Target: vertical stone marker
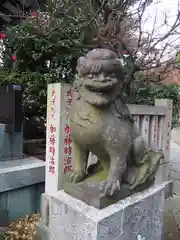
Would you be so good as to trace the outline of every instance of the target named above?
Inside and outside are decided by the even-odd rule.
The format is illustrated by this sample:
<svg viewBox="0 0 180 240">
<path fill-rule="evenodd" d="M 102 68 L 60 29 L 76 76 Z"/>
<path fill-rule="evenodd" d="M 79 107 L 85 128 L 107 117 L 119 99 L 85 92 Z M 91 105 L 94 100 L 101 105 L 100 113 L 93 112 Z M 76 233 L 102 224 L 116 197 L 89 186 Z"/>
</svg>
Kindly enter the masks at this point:
<svg viewBox="0 0 180 240">
<path fill-rule="evenodd" d="M 133 117 L 134 119 L 134 123 L 137 129 L 139 130 L 140 124 L 140 117 L 138 115 L 134 115 Z"/>
<path fill-rule="evenodd" d="M 162 121 L 163 126 L 161 127 L 160 125 L 161 136 L 159 136 L 160 139 L 158 140 L 162 142 L 162 149 L 161 149 L 164 155 L 165 162 L 169 162 L 170 150 L 170 145 L 171 133 L 172 117 L 173 101 L 169 99 L 156 99 L 155 102 L 155 106 L 158 106 L 165 107 L 166 111 L 166 115 L 163 118 L 163 123 Z"/>
<path fill-rule="evenodd" d="M 71 103 L 72 103 L 72 89 L 69 85 L 69 87 L 65 93 L 66 93 L 65 100 L 66 100 L 65 104 L 66 108 L 66 119 L 64 129 L 64 137 L 63 141 L 64 147 L 64 153 L 65 155 L 63 160 L 64 164 L 64 174 L 72 172 L 73 167 L 72 163 L 73 159 L 72 160 L 73 151 L 72 142 L 70 138 L 70 133 L 69 120 L 69 116 L 68 116 Z"/>
<path fill-rule="evenodd" d="M 153 116 L 151 120 L 151 127 L 150 132 L 151 130 L 150 135 L 151 136 L 150 143 L 150 148 L 155 150 L 158 149 L 158 116 Z"/>
<path fill-rule="evenodd" d="M 149 116 L 144 116 L 142 120 L 142 123 L 141 134 L 144 139 L 145 140 L 147 149 L 149 148 L 149 126 L 150 120 Z"/>
<path fill-rule="evenodd" d="M 47 107 L 47 115 L 46 138 L 46 170 L 45 189 L 45 193 L 50 195 L 56 192 L 61 189 L 62 189 L 64 173 L 72 172 L 73 164 L 72 160 L 73 150 L 71 145 L 70 134 L 70 130 L 68 122 L 68 113 L 69 109 L 72 99 L 72 86 L 68 84 L 60 83 L 48 84 Z"/>
<path fill-rule="evenodd" d="M 68 115 L 70 106 L 72 101 L 72 85 L 63 83 L 48 84 L 47 105 L 47 114 L 46 137 L 46 163 L 45 186 L 45 192 L 42 196 L 41 201 L 41 220 L 38 224 L 37 230 L 37 234 L 42 240 L 47 239 L 52 239 L 49 236 L 49 207 L 51 204 L 51 196 L 56 194 L 58 191 L 63 189 L 64 178 L 66 174 L 71 172 L 73 169 L 73 162 L 74 156 L 72 142 L 70 138 L 70 134 L 69 119 Z M 97 158 L 94 155 L 90 154 L 89 159 L 89 164 L 97 162 Z"/>
</svg>

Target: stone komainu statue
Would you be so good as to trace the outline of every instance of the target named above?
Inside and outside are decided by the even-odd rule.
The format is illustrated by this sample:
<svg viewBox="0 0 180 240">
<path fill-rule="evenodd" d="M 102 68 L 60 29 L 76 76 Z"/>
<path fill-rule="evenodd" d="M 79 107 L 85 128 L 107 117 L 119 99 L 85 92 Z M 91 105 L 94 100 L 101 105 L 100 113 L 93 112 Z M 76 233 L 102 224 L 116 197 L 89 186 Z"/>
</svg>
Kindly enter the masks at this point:
<svg viewBox="0 0 180 240">
<path fill-rule="evenodd" d="M 70 181 L 76 183 L 85 179 L 87 175 L 87 166 L 89 151 L 94 154 L 108 167 L 108 175 L 107 179 L 101 186 L 101 190 L 107 196 L 115 195 L 121 188 L 121 183 L 126 183 L 132 189 L 148 182 L 152 183 L 161 158 L 163 158 L 162 153 L 147 152 L 145 142 L 135 127 L 133 119 L 122 97 L 125 77 L 124 78 L 123 68 L 115 53 L 106 49 L 94 49 L 88 53 L 85 57 L 80 57 L 78 61 L 77 68 L 78 73 L 76 81 L 74 83 L 74 88 L 73 99 L 69 114 L 71 131 L 71 137 L 73 141 L 75 152 L 75 166 L 74 171 L 70 177 Z"/>
</svg>

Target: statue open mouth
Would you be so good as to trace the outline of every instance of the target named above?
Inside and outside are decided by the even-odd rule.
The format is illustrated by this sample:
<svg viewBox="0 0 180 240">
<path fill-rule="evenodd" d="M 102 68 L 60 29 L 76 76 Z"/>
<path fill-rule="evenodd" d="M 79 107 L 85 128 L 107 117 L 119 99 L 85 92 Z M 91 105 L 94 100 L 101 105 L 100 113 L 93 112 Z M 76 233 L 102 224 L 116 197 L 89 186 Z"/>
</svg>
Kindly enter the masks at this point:
<svg viewBox="0 0 180 240">
<path fill-rule="evenodd" d="M 101 93 L 107 93 L 112 91 L 108 88 L 100 88 L 88 87 L 88 90 L 92 91 L 90 92 L 95 92 L 100 94 Z"/>
<path fill-rule="evenodd" d="M 113 92 L 111 91 L 115 88 L 116 84 L 115 82 L 110 81 L 102 82 L 98 81 L 94 81 L 92 84 L 92 82 L 90 83 L 86 82 L 85 85 L 85 87 L 89 90 L 93 92 L 102 93 Z"/>
</svg>

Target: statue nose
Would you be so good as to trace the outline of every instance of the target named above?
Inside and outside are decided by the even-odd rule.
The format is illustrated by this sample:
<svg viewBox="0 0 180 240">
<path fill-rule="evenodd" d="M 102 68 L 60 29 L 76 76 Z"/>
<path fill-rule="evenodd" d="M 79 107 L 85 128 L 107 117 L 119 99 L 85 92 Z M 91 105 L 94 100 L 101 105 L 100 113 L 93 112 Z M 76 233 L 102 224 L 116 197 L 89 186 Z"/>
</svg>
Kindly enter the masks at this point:
<svg viewBox="0 0 180 240">
<path fill-rule="evenodd" d="M 99 80 L 102 82 L 106 82 L 107 80 L 106 76 L 103 74 L 102 73 L 99 77 Z"/>
</svg>

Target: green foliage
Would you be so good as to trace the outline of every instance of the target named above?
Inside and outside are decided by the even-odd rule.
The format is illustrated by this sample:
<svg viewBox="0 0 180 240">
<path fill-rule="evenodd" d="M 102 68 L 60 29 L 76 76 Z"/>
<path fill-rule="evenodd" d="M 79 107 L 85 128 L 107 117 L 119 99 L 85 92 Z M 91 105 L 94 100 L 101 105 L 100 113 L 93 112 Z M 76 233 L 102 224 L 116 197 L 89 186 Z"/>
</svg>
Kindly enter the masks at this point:
<svg viewBox="0 0 180 240">
<path fill-rule="evenodd" d="M 20 25 L 7 27 L 5 31 L 6 37 L 3 42 L 5 49 L 3 56 L 3 67 L 0 68 L 0 85 L 11 83 L 21 84 L 24 88 L 24 104 L 28 103 L 29 107 L 36 113 L 45 114 L 47 83 L 64 82 L 71 83 L 73 80 L 77 58 L 86 51 L 86 47 L 92 36 L 93 24 L 87 25 L 89 21 L 89 5 L 76 2 L 70 0 L 68 1 L 64 1 L 63 10 L 62 12 L 60 7 L 55 11 L 49 11 L 48 15 L 40 12 L 37 18 L 28 18 L 23 22 Z M 12 61 L 12 56 L 16 56 L 16 60 Z"/>
</svg>

